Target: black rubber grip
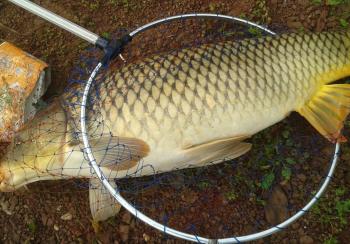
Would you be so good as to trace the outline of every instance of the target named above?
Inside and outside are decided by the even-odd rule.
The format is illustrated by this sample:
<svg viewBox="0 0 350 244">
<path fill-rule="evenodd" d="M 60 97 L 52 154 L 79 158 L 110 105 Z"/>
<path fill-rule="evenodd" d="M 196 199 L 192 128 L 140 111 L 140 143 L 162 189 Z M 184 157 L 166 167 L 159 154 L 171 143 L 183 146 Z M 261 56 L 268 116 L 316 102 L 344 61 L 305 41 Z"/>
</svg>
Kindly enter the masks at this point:
<svg viewBox="0 0 350 244">
<path fill-rule="evenodd" d="M 110 41 L 104 51 L 105 51 L 105 54 L 102 60 L 102 64 L 105 65 L 106 65 L 120 54 L 121 54 L 124 48 L 132 39 L 132 37 L 128 34 L 126 35 L 125 35 L 119 39 L 114 40 Z"/>
</svg>

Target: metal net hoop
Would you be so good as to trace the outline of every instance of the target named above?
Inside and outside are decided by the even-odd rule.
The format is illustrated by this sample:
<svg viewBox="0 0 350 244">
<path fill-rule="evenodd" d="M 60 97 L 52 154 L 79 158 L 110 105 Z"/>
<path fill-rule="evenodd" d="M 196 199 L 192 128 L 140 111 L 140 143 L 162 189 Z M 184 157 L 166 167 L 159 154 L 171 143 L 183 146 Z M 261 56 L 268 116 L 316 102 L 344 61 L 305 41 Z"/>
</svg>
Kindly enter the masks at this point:
<svg viewBox="0 0 350 244">
<path fill-rule="evenodd" d="M 281 231 L 301 217 L 318 201 L 328 186 L 334 173 L 338 161 L 340 150 L 340 143 L 338 142 L 335 146 L 334 152 L 327 175 L 317 192 L 306 205 L 292 216 L 283 222 L 266 230 L 243 236 L 234 236 L 229 238 L 217 239 L 210 239 L 203 237 L 190 234 L 176 230 L 155 221 L 138 210 L 128 202 L 125 198 L 121 196 L 117 188 L 112 186 L 98 165 L 90 145 L 86 122 L 87 106 L 89 94 L 93 83 L 103 65 L 102 61 L 97 64 L 97 65 L 92 72 L 85 86 L 82 99 L 80 117 L 80 122 L 82 138 L 84 146 L 83 150 L 94 172 L 104 186 L 113 197 L 126 209 L 137 218 L 142 221 L 164 233 L 184 240 L 202 243 L 237 243 L 257 240 Z M 193 18 L 212 19 L 235 22 L 243 25 L 257 28 L 271 35 L 277 35 L 274 32 L 258 24 L 239 18 L 225 15 L 202 13 L 190 14 L 178 15 L 160 19 L 142 26 L 133 31 L 129 35 L 132 37 L 136 36 L 149 29 L 171 21 L 187 19 Z"/>
</svg>

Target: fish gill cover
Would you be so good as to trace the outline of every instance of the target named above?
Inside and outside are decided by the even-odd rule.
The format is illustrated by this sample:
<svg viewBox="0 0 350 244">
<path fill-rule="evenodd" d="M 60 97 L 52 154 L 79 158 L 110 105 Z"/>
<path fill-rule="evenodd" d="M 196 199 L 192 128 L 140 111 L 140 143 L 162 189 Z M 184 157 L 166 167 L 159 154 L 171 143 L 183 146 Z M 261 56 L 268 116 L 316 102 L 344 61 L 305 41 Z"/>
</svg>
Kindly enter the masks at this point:
<svg viewBox="0 0 350 244">
<path fill-rule="evenodd" d="M 236 154 L 227 156 L 227 161 L 216 164 L 220 157 L 213 157 L 208 162 L 200 157 L 211 157 L 215 152 L 208 151 L 210 147 L 195 153 L 194 160 L 178 160 L 178 164 L 172 164 L 171 148 L 176 147 L 182 132 L 187 130 L 194 143 L 201 136 L 205 137 L 207 133 L 196 130 L 196 126 L 203 123 L 199 115 L 198 119 L 192 108 L 202 106 L 201 111 L 210 115 L 214 120 L 218 119 L 213 103 L 227 104 L 230 98 L 206 97 L 201 105 L 193 96 L 203 90 L 205 95 L 221 88 L 219 84 L 192 85 L 188 78 L 183 84 L 176 82 L 165 84 L 161 78 L 169 76 L 181 80 L 184 73 L 192 73 L 192 68 L 185 66 L 183 60 L 194 60 L 210 67 L 225 51 L 216 43 L 246 38 L 257 41 L 263 34 L 258 30 L 245 28 L 218 21 L 182 20 L 152 29 L 133 40 L 123 53 L 126 63 L 118 60 L 106 67 L 94 82 L 89 98 L 86 119 L 91 145 L 98 164 L 112 185 L 117 186 L 122 195 L 140 211 L 164 225 L 193 234 L 215 238 L 220 238 L 253 233 L 281 222 L 299 210 L 314 193 L 326 171 L 334 147 L 318 134 L 299 116 L 294 115 L 246 140 L 253 145 L 251 151 L 245 154 L 250 148 L 247 142 L 238 149 Z M 42 110 L 42 114 L 32 121 L 18 137 L 6 156 L 8 161 L 2 164 L 2 169 L 8 167 L 7 173 L 2 170 L 2 178 L 9 179 L 2 187 L 11 190 L 35 181 L 59 179 L 74 179 L 78 188 L 89 189 L 90 207 L 95 221 L 103 221 L 110 217 L 117 218 L 120 207 L 100 184 L 82 151 L 80 124 L 80 109 L 83 90 L 88 77 L 100 59 L 102 55 L 97 49 L 88 49 L 82 55 L 78 65 L 73 70 L 69 85 L 64 95 Z M 217 67 L 213 66 L 209 71 L 195 70 L 205 78 L 199 82 L 207 82 Z M 162 135 L 162 128 L 172 125 L 173 135 Z M 165 164 L 154 166 L 151 160 L 164 159 Z M 203 54 L 203 43 L 210 51 L 210 55 Z M 128 30 L 120 30 L 114 34 L 118 38 Z M 195 144 L 182 145 L 191 152 Z M 170 53 L 170 59 L 165 62 L 163 53 Z M 38 184 L 44 191 L 46 182 Z M 164 145 L 159 150 L 157 145 Z M 229 149 L 235 151 L 237 147 Z"/>
</svg>

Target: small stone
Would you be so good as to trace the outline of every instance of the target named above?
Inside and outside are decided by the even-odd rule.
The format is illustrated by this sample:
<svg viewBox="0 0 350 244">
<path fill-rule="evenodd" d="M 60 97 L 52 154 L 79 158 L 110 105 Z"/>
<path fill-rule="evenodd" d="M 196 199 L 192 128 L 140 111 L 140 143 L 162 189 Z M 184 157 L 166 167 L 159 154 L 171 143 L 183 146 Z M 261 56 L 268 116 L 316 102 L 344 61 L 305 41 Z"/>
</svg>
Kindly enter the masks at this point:
<svg viewBox="0 0 350 244">
<path fill-rule="evenodd" d="M 348 171 L 345 175 L 344 179 L 345 177 L 345 180 L 346 184 L 350 185 L 350 171 Z"/>
<path fill-rule="evenodd" d="M 198 196 L 195 192 L 189 191 L 187 192 L 182 195 L 181 194 L 181 198 L 184 202 L 192 204 L 196 201 L 197 201 L 198 197 Z"/>
<path fill-rule="evenodd" d="M 56 208 L 57 212 L 60 212 L 62 208 L 62 206 L 60 205 Z"/>
<path fill-rule="evenodd" d="M 271 5 L 277 5 L 278 4 L 278 0 L 271 0 Z"/>
<path fill-rule="evenodd" d="M 297 230 L 300 226 L 301 225 L 297 222 L 296 222 L 291 225 L 291 226 L 293 230 Z"/>
<path fill-rule="evenodd" d="M 295 30 L 299 29 L 303 27 L 303 23 L 299 21 L 287 21 L 287 26 L 291 29 L 295 29 Z"/>
<path fill-rule="evenodd" d="M 55 224 L 54 225 L 54 229 L 55 231 L 59 231 L 59 226 Z"/>
<path fill-rule="evenodd" d="M 310 2 L 309 1 L 301 0 L 297 0 L 297 5 L 300 6 L 304 6 L 304 7 L 310 4 Z"/>
<path fill-rule="evenodd" d="M 50 218 L 48 218 L 46 223 L 48 227 L 49 226 L 52 226 L 53 224 L 53 220 Z"/>
<path fill-rule="evenodd" d="M 62 220 L 67 221 L 72 220 L 73 217 L 71 213 L 67 213 L 61 216 L 61 218 Z"/>
<path fill-rule="evenodd" d="M 130 224 L 132 218 L 131 214 L 127 211 L 122 215 L 122 221 L 127 224 Z"/>
<path fill-rule="evenodd" d="M 127 242 L 129 238 L 129 229 L 130 229 L 129 225 L 120 225 L 119 227 L 119 231 L 121 238 L 124 243 L 128 243 Z"/>
<path fill-rule="evenodd" d="M 136 222 L 135 220 L 132 220 L 130 224 L 130 228 L 133 229 L 135 228 Z"/>
<path fill-rule="evenodd" d="M 82 232 L 81 231 L 77 225 L 74 225 L 70 227 L 70 231 L 72 234 L 72 236 L 76 238 L 76 237 L 81 236 Z"/>
<path fill-rule="evenodd" d="M 303 235 L 300 239 L 300 244 L 313 244 L 314 242 L 314 240 L 310 237 L 306 235 L 304 237 Z"/>
<path fill-rule="evenodd" d="M 12 215 L 12 213 L 9 208 L 9 202 L 5 201 L 1 201 L 3 202 L 0 202 L 0 210 L 4 211 L 7 215 Z"/>
<path fill-rule="evenodd" d="M 305 232 L 303 228 L 299 228 L 298 231 L 298 235 L 303 237 L 305 234 Z"/>
<path fill-rule="evenodd" d="M 286 195 L 280 186 L 276 186 L 273 190 L 271 195 L 265 207 L 265 217 L 269 224 L 275 225 L 278 224 L 287 219 L 288 215 L 288 200 Z"/>
<path fill-rule="evenodd" d="M 48 219 L 47 215 L 44 213 L 41 215 L 41 220 L 43 225 L 47 225 Z"/>
<path fill-rule="evenodd" d="M 145 242 L 149 242 L 151 238 L 150 237 L 150 236 L 145 233 L 144 232 L 143 237 L 145 241 Z"/>
<path fill-rule="evenodd" d="M 305 182 L 307 178 L 304 174 L 298 174 L 297 177 L 301 182 Z"/>
</svg>

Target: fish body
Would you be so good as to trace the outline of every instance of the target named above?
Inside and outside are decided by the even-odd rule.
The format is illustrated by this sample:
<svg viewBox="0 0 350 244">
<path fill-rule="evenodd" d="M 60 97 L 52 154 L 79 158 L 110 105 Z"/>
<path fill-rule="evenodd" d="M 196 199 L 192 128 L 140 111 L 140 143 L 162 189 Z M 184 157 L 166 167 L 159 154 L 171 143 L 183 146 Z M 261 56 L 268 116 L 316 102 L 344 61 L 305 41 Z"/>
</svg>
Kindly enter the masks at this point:
<svg viewBox="0 0 350 244">
<path fill-rule="evenodd" d="M 158 171 L 165 171 L 209 162 L 193 156 L 197 153 L 188 150 L 197 146 L 227 138 L 247 138 L 285 118 L 291 111 L 301 111 L 307 102 L 320 91 L 324 85 L 344 77 L 350 75 L 350 34 L 322 33 L 320 34 L 289 34 L 274 38 L 249 39 L 241 42 L 228 42 L 206 45 L 193 49 L 186 49 L 165 55 L 159 55 L 136 64 L 127 66 L 107 79 L 103 85 L 99 86 L 99 93 L 102 99 L 98 106 L 104 119 L 104 123 L 115 136 L 137 138 L 146 142 L 150 148 L 150 153 L 143 160 L 146 165 L 150 164 Z M 334 141 L 338 139 L 340 127 L 328 134 L 323 133 L 327 138 Z M 215 154 L 212 149 L 208 154 Z M 205 150 L 199 154 L 206 154 Z"/>
<path fill-rule="evenodd" d="M 249 151 L 251 144 L 243 141 L 258 132 L 282 120 L 292 111 L 297 111 L 309 121 L 324 137 L 333 142 L 344 141 L 341 131 L 350 106 L 350 84 L 329 84 L 350 75 L 350 32 L 297 34 L 286 34 L 276 37 L 266 37 L 255 39 L 249 39 L 238 42 L 229 41 L 185 49 L 167 54 L 160 54 L 133 64 L 127 65 L 98 84 L 98 97 L 90 106 L 87 120 L 93 129 L 97 110 L 103 119 L 103 127 L 100 136 L 110 132 L 113 136 L 92 137 L 91 142 L 95 157 L 108 178 L 119 178 L 127 176 L 141 176 L 188 167 L 198 167 L 209 163 L 235 158 Z M 88 163 L 83 156 L 81 143 L 73 136 L 77 129 L 70 121 L 79 116 L 79 111 L 72 111 L 65 103 L 76 103 L 78 98 L 65 94 L 60 101 L 39 115 L 19 132 L 7 155 L 2 158 L 0 168 L 0 190 L 13 190 L 28 183 L 40 180 L 80 177 L 94 178 Z"/>
</svg>

